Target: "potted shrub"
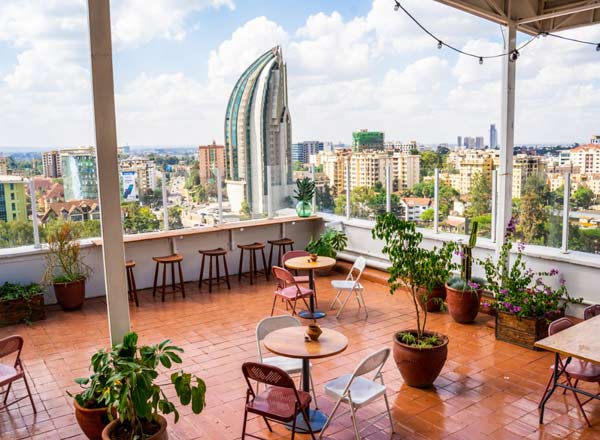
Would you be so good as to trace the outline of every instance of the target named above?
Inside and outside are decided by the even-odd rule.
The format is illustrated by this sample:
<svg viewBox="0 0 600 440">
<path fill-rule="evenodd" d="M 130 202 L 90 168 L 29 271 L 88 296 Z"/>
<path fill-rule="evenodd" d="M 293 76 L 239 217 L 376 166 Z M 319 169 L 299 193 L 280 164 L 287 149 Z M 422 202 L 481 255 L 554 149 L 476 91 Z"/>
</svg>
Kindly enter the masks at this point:
<svg viewBox="0 0 600 440">
<path fill-rule="evenodd" d="M 28 323 L 39 320 L 45 319 L 44 299 L 44 295 L 42 286 L 36 283 L 25 285 L 5 282 L 0 288 L 0 326 L 5 326 L 24 322 Z"/>
<path fill-rule="evenodd" d="M 316 241 L 311 239 L 306 248 L 306 251 L 319 256 L 329 257 L 335 259 L 338 251 L 342 251 L 346 248 L 348 241 L 346 234 L 342 231 L 331 228 L 327 228 Z M 328 275 L 333 268 L 315 271 L 318 275 Z"/>
<path fill-rule="evenodd" d="M 106 391 L 110 389 L 110 384 L 115 372 L 109 353 L 104 350 L 100 350 L 92 356 L 90 365 L 94 373 L 88 377 L 82 378 L 78 378 L 74 381 L 80 385 L 84 390 L 74 395 L 68 392 L 69 395 L 74 398 L 74 406 L 76 419 L 81 429 L 90 440 L 102 440 L 102 430 L 109 424 L 108 406 L 112 396 L 110 392 Z"/>
<path fill-rule="evenodd" d="M 53 285 L 57 300 L 63 310 L 77 310 L 83 305 L 85 298 L 85 281 L 91 273 L 91 268 L 84 263 L 80 248 L 79 240 L 80 236 L 78 226 L 70 222 L 63 222 L 58 225 L 56 229 L 47 233 L 48 251 L 46 255 L 47 268 L 43 278 L 45 282 Z"/>
<path fill-rule="evenodd" d="M 450 264 L 455 243 L 446 243 L 439 249 L 435 247 L 430 250 L 420 247 L 422 240 L 422 234 L 416 231 L 414 223 L 401 220 L 391 213 L 379 215 L 373 233 L 373 238 L 385 240 L 383 251 L 390 258 L 391 266 L 388 270 L 390 276 L 388 281 L 391 295 L 400 287 L 405 287 L 408 291 L 413 304 L 416 317 L 416 328 L 405 329 L 395 333 L 393 340 L 393 353 L 395 361 L 405 382 L 412 387 L 426 387 L 431 386 L 439 374 L 446 360 L 448 340 L 447 336 L 436 332 L 426 330 L 428 312 L 426 307 L 422 312 L 419 303 L 420 295 L 425 303 L 428 299 L 428 295 L 437 285 L 439 281 L 436 277 L 432 277 L 432 272 L 439 270 L 442 260 Z"/>
<path fill-rule="evenodd" d="M 534 349 L 534 344 L 537 340 L 545 338 L 548 334 L 548 324 L 562 315 L 570 303 L 580 303 L 584 300 L 572 298 L 567 291 L 566 282 L 557 269 L 552 269 L 548 271 L 536 272 L 526 267 L 522 253 L 524 245 L 518 242 L 516 255 L 514 262 L 510 265 L 510 255 L 513 245 L 511 241 L 516 229 L 517 219 L 510 219 L 505 235 L 505 240 L 497 262 L 490 257 L 481 262 L 485 270 L 487 279 L 487 288 L 494 294 L 495 302 L 491 306 L 497 310 L 495 334 L 497 339 L 516 344 L 527 348 Z M 552 279 L 557 279 L 559 288 L 554 288 L 547 282 Z"/>
<path fill-rule="evenodd" d="M 446 301 L 450 314 L 455 321 L 459 323 L 468 323 L 473 321 L 476 317 L 478 313 L 480 305 L 481 297 L 485 280 L 472 277 L 472 262 L 473 264 L 472 250 L 476 243 L 478 224 L 477 222 L 473 222 L 471 231 L 468 243 L 461 243 L 460 248 L 457 252 L 461 259 L 461 271 L 460 276 L 451 277 L 446 284 Z"/>
<path fill-rule="evenodd" d="M 179 347 L 171 345 L 169 340 L 164 340 L 159 344 L 138 347 L 138 335 L 131 331 L 123 337 L 122 343 L 116 345 L 108 352 L 100 351 L 100 356 L 106 356 L 114 371 L 103 393 L 103 402 L 107 403 L 110 418 L 114 410 L 118 417 L 107 425 L 102 432 L 102 440 L 132 440 L 136 439 L 153 440 L 168 440 L 166 419 L 161 414 L 174 414 L 175 424 L 179 419 L 179 413 L 162 388 L 164 384 L 158 383 L 159 373 L 159 364 L 168 369 L 182 361 L 179 355 L 184 350 Z M 181 371 L 170 374 L 170 382 L 182 405 L 190 405 L 193 413 L 198 414 L 204 409 L 206 388 L 204 381 L 196 376 Z"/>
<path fill-rule="evenodd" d="M 296 206 L 296 212 L 299 217 L 309 217 L 312 213 L 312 201 L 315 191 L 315 182 L 306 176 L 305 178 L 296 180 L 297 187 L 294 191 L 294 197 L 298 202 Z"/>
</svg>

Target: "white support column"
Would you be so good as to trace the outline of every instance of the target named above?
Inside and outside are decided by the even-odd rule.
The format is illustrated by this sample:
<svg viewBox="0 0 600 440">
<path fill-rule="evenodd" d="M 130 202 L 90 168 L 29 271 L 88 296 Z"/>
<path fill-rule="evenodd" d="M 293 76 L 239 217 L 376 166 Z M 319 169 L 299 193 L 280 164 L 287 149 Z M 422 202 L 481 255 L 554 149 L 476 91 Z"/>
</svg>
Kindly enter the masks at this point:
<svg viewBox="0 0 600 440">
<path fill-rule="evenodd" d="M 92 78 L 99 195 L 101 211 L 102 245 L 105 284 L 109 325 L 111 341 L 115 343 L 120 342 L 124 334 L 130 330 L 129 307 L 125 269 L 125 257 L 123 241 L 123 228 L 121 220 L 121 198 L 119 182 L 113 74 L 110 11 L 110 0 L 88 0 Z"/>
<path fill-rule="evenodd" d="M 164 225 L 163 228 L 165 231 L 169 231 L 168 214 L 168 193 L 166 185 L 166 171 L 162 173 L 162 177 L 161 181 L 162 183 L 161 188 L 162 192 L 163 214 L 163 221 Z"/>
<path fill-rule="evenodd" d="M 494 169 L 492 172 L 492 183 L 491 206 L 491 239 L 492 243 L 496 243 L 496 236 L 497 208 L 498 199 L 497 194 L 497 184 L 498 186 L 497 178 L 498 172 Z"/>
<path fill-rule="evenodd" d="M 37 202 L 34 182 L 32 178 L 29 182 L 29 190 L 31 203 L 32 217 L 33 230 L 34 242 L 34 248 L 38 249 L 41 248 L 39 232 L 39 228 L 37 214 Z"/>
<path fill-rule="evenodd" d="M 222 180 L 221 171 L 218 167 L 216 170 L 217 198 L 218 204 L 218 223 L 221 224 L 223 223 L 223 209 L 222 184 Z"/>
<path fill-rule="evenodd" d="M 566 171 L 564 178 L 564 188 L 563 211 L 562 240 L 561 241 L 561 252 L 566 254 L 568 251 L 569 229 L 570 202 L 571 178 L 570 180 L 571 173 Z"/>
<path fill-rule="evenodd" d="M 439 233 L 439 169 L 435 167 L 434 174 L 434 223 L 433 225 L 434 233 Z"/>
<path fill-rule="evenodd" d="M 498 178 L 498 204 L 496 224 L 496 251 L 498 253 L 505 240 L 505 236 L 504 232 L 512 215 L 512 197 L 514 130 L 515 110 L 516 61 L 511 60 L 510 55 L 504 58 L 503 75 L 503 86 L 502 91 L 503 95 L 502 108 L 501 142 L 500 153 L 500 170 Z M 516 48 L 516 24 L 513 22 L 509 22 L 507 36 L 507 44 L 506 51 L 511 54 Z"/>
<path fill-rule="evenodd" d="M 385 172 L 386 180 L 386 212 L 389 213 L 391 212 L 391 204 L 392 182 L 392 166 L 388 163 L 386 166 L 386 174 Z"/>
<path fill-rule="evenodd" d="M 347 159 L 346 164 L 346 197 L 346 217 L 348 220 L 351 216 L 351 207 L 350 202 L 351 204 L 350 195 L 351 197 L 350 182 L 350 160 Z"/>
</svg>

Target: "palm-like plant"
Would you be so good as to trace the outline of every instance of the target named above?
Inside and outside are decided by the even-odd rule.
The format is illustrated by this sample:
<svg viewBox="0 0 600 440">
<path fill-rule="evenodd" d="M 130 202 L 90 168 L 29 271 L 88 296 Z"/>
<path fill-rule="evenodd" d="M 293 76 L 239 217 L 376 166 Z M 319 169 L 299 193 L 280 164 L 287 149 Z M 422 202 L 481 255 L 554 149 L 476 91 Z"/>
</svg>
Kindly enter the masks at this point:
<svg viewBox="0 0 600 440">
<path fill-rule="evenodd" d="M 302 202 L 307 202 L 307 203 L 311 201 L 314 195 L 315 191 L 315 182 L 309 178 L 306 177 L 302 179 L 298 179 L 296 182 L 297 187 L 294 191 L 294 197 L 297 201 Z"/>
</svg>

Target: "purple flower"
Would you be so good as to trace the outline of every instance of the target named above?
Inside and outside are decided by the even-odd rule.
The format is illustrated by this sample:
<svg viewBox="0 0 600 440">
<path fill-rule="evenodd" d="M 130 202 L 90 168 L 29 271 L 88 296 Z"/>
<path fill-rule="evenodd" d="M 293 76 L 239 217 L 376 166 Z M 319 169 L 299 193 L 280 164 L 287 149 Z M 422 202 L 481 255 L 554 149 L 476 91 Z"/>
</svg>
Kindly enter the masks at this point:
<svg viewBox="0 0 600 440">
<path fill-rule="evenodd" d="M 500 293 L 504 295 L 508 294 L 508 290 L 506 289 L 502 289 L 501 288 Z"/>
<path fill-rule="evenodd" d="M 566 280 L 565 279 L 561 277 L 559 281 L 562 287 L 563 286 L 566 284 Z"/>
<path fill-rule="evenodd" d="M 552 294 L 552 290 L 548 287 L 547 286 L 544 290 L 544 292 L 546 295 L 550 295 Z"/>
<path fill-rule="evenodd" d="M 472 281 L 468 281 L 467 284 L 470 288 L 475 290 L 479 289 L 480 285 L 477 283 Z"/>
<path fill-rule="evenodd" d="M 518 218 L 514 217 L 511 217 L 506 229 L 506 237 L 509 237 L 516 232 L 516 226 L 518 223 Z"/>
<path fill-rule="evenodd" d="M 558 275 L 559 273 L 558 269 L 554 268 L 550 270 L 549 275 L 552 276 Z"/>
<path fill-rule="evenodd" d="M 525 248 L 525 243 L 521 242 L 518 242 L 517 245 L 518 252 L 522 252 Z"/>
<path fill-rule="evenodd" d="M 514 306 L 513 308 L 513 312 L 516 313 L 520 312 L 521 311 L 521 307 L 519 306 Z"/>
<path fill-rule="evenodd" d="M 482 306 L 485 308 L 488 308 L 492 305 L 488 302 L 482 302 Z"/>
<path fill-rule="evenodd" d="M 537 278 L 536 281 L 536 285 L 540 286 L 543 285 L 543 282 L 541 278 Z"/>
</svg>

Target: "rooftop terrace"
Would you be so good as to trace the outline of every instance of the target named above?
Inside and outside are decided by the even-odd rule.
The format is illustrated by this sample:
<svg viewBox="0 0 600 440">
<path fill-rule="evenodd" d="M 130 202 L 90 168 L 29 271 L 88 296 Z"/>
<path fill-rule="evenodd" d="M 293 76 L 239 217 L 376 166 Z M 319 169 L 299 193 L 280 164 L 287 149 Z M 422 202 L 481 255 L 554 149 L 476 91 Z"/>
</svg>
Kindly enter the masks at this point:
<svg viewBox="0 0 600 440">
<path fill-rule="evenodd" d="M 392 359 L 388 360 L 383 370 L 390 400 L 397 438 L 415 439 L 548 438 L 591 439 L 600 437 L 600 405 L 585 406 L 594 428 L 587 428 L 573 403 L 573 397 L 556 392 L 547 406 L 545 424 L 539 426 L 537 404 L 544 389 L 552 359 L 549 353 L 532 351 L 495 340 L 491 316 L 480 314 L 473 325 L 458 325 L 445 313 L 430 314 L 430 329 L 449 335 L 449 357 L 433 389 L 421 390 L 405 386 Z M 240 367 L 243 362 L 256 360 L 255 328 L 258 321 L 270 313 L 273 283 L 262 280 L 258 285 L 238 284 L 237 279 L 229 292 L 223 286 L 209 294 L 204 290 L 199 292 L 196 284 L 186 283 L 187 298 L 169 298 L 163 303 L 152 298 L 151 290 L 140 291 L 140 308 L 131 307 L 131 324 L 144 343 L 154 343 L 168 337 L 184 348 L 184 368 L 207 380 L 207 406 L 201 415 L 193 415 L 184 407 L 179 424 L 169 423 L 169 434 L 171 439 L 240 439 L 245 393 L 245 386 Z M 101 298 L 88 299 L 81 311 L 66 313 L 51 305 L 46 321 L 1 329 L 3 334 L 19 333 L 25 337 L 24 359 L 27 373 L 31 379 L 38 415 L 33 415 L 28 401 L 21 401 L 20 407 L 0 412 L 1 439 L 84 439 L 74 418 L 71 399 L 65 392 L 78 390 L 72 378 L 86 375 L 90 354 L 109 343 L 105 300 Z M 323 383 L 351 371 L 366 354 L 391 344 L 392 335 L 396 330 L 414 325 L 414 312 L 407 296 L 400 294 L 390 296 L 386 285 L 365 280 L 368 320 L 356 314 L 356 304 L 350 302 L 339 321 L 331 314 L 319 322 L 322 326 L 338 330 L 348 337 L 349 345 L 346 351 L 336 356 L 313 362 L 313 373 L 320 407 L 328 414 L 334 405 L 323 393 Z M 335 420 L 324 437 L 339 440 L 354 438 L 350 416 Z M 274 433 L 269 433 L 261 419 L 252 418 L 248 431 L 274 439 L 289 438 L 290 433 L 280 426 L 274 426 Z M 333 272 L 330 277 L 318 277 L 316 281 L 321 308 L 325 309 L 334 296 L 329 280 L 341 275 Z M 389 438 L 389 427 L 383 419 L 363 433 L 369 439 Z M 358 411 L 359 422 L 362 427 L 383 408 L 383 401 Z"/>
</svg>

